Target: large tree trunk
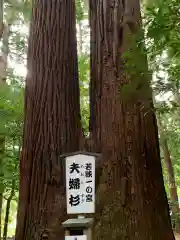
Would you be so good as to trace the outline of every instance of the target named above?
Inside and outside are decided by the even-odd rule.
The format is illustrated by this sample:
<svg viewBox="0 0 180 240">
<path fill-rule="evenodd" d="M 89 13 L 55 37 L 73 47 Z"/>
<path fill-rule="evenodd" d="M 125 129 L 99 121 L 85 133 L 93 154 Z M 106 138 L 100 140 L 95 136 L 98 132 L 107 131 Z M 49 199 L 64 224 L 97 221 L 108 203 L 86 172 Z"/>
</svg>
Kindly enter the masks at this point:
<svg viewBox="0 0 180 240">
<path fill-rule="evenodd" d="M 136 27 L 140 28 L 140 8 L 138 0 L 131 1 L 117 0 L 90 0 L 91 49 L 91 115 L 90 130 L 94 144 L 92 150 L 102 152 L 102 172 L 100 176 L 100 180 L 99 187 L 97 191 L 97 209 L 94 231 L 94 239 L 103 240 L 115 239 L 142 240 L 173 240 L 174 238 L 169 215 L 168 203 L 164 187 L 161 165 L 156 118 L 153 109 L 151 90 L 146 76 L 142 77 L 138 76 L 139 82 L 143 85 L 138 94 L 133 92 L 131 97 L 127 91 L 128 98 L 127 100 L 120 90 L 126 82 L 133 86 L 136 80 L 129 71 L 129 75 L 125 69 L 125 59 L 122 55 L 127 49 L 129 39 L 133 39 L 132 26 L 125 24 L 120 25 L 121 20 L 126 22 L 124 12 L 128 13 L 130 18 L 136 23 Z M 134 64 L 144 65 L 147 72 L 147 61 L 145 56 L 141 55 L 137 55 Z"/>
<path fill-rule="evenodd" d="M 61 223 L 65 218 L 66 214 L 65 209 L 65 187 L 63 162 L 59 158 L 59 154 L 75 151 L 79 149 L 79 137 L 81 133 L 80 119 L 79 93 L 77 63 L 77 54 L 75 8 L 75 4 L 73 0 L 54 1 L 35 0 L 33 6 L 32 20 L 29 40 L 28 63 L 28 75 L 26 80 L 25 101 L 25 116 L 24 133 L 20 171 L 20 193 L 18 215 L 17 219 L 16 240 L 21 240 L 40 239 L 45 231 L 48 235 L 48 239 L 54 240 L 63 239 L 61 228 Z"/>
</svg>

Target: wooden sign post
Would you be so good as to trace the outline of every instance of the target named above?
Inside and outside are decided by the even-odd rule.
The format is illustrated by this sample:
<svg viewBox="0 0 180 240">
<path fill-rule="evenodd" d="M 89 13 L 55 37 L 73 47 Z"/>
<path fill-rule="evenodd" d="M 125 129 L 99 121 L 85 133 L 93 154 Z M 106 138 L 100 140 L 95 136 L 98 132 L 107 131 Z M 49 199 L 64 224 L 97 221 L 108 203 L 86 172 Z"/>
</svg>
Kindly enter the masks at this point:
<svg viewBox="0 0 180 240">
<path fill-rule="evenodd" d="M 66 196 L 67 214 L 77 214 L 75 215 L 84 214 L 90 214 L 95 213 L 95 161 L 99 154 L 90 153 L 84 152 L 75 152 L 75 153 L 63 155 L 61 157 L 65 158 L 66 168 Z M 92 231 L 91 231 L 93 220 L 92 218 L 84 218 L 84 216 L 80 216 L 72 219 L 69 219 L 61 224 L 65 229 L 65 240 L 92 240 Z"/>
</svg>

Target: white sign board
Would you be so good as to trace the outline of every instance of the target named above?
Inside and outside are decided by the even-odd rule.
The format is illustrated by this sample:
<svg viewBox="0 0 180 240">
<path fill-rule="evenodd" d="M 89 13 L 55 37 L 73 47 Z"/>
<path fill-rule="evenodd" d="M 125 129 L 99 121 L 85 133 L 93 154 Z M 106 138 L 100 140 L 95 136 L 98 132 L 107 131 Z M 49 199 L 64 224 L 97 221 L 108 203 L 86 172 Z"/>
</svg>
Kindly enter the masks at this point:
<svg viewBox="0 0 180 240">
<path fill-rule="evenodd" d="M 65 236 L 65 240 L 87 240 L 87 236 L 85 235 L 81 235 L 77 236 Z"/>
<path fill-rule="evenodd" d="M 67 209 L 67 213 L 69 214 L 92 213 L 96 212 L 95 211 L 95 158 L 96 157 L 88 155 L 79 154 L 72 156 L 70 156 L 66 157 L 66 189 Z"/>
</svg>

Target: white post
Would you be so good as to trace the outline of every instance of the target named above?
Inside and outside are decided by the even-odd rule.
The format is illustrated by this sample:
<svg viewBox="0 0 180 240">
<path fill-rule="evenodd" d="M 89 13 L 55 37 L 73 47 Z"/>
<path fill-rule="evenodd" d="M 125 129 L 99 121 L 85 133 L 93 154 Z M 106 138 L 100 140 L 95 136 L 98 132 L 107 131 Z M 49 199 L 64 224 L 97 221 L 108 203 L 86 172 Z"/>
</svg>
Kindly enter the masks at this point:
<svg viewBox="0 0 180 240">
<path fill-rule="evenodd" d="M 86 217 L 83 215 L 78 215 L 78 219 L 84 219 Z"/>
</svg>

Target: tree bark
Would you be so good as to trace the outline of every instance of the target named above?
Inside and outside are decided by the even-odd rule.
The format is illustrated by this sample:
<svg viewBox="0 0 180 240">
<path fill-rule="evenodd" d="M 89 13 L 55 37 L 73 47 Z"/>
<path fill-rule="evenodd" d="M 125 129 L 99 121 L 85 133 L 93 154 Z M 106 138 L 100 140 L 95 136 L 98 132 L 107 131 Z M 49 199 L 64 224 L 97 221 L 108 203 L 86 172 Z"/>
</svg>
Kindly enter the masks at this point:
<svg viewBox="0 0 180 240">
<path fill-rule="evenodd" d="M 11 202 L 14 196 L 15 192 L 15 181 L 13 178 L 12 182 L 12 186 L 10 195 L 7 200 L 6 207 L 5 217 L 4 222 L 4 227 L 3 236 L 3 240 L 6 240 L 7 238 L 8 228 L 9 216 L 11 204 Z"/>
<path fill-rule="evenodd" d="M 91 108 L 90 129 L 93 140 L 93 145 L 92 150 L 98 152 L 102 152 L 102 159 L 101 163 L 102 171 L 100 176 L 99 185 L 97 192 L 97 202 L 94 235 L 95 240 L 105 239 L 151 240 L 155 239 L 164 240 L 173 240 L 174 238 L 170 218 L 167 198 L 164 186 L 160 157 L 156 117 L 153 109 L 151 88 L 146 76 L 142 77 L 139 72 L 139 77 L 142 87 L 136 96 L 127 93 L 129 99 L 125 99 L 120 90 L 126 83 L 133 87 L 136 79 L 126 69 L 126 58 L 122 55 L 132 48 L 127 41 L 138 33 L 136 29 L 134 32 L 132 27 L 128 22 L 126 18 L 128 14 L 136 28 L 140 29 L 141 21 L 139 0 L 130 1 L 90 0 L 91 51 L 91 88 L 90 92 Z M 147 62 L 146 57 L 142 53 L 140 61 L 136 56 L 135 64 L 145 65 L 147 73 Z"/>
<path fill-rule="evenodd" d="M 76 30 L 75 7 L 74 1 L 68 0 L 61 1 L 57 0 L 51 1 L 35 0 L 33 4 L 32 20 L 30 30 L 28 57 L 28 73 L 26 81 L 25 98 L 25 115 L 24 132 L 20 171 L 20 192 L 16 234 L 16 240 L 42 239 L 42 235 L 46 230 L 48 233 L 48 239 L 55 240 L 64 238 L 61 226 L 61 222 L 66 219 L 65 196 L 65 188 L 64 163 L 58 157 L 63 153 L 71 152 L 79 150 L 79 138 L 81 134 L 80 117 L 79 90 L 78 80 Z"/>
</svg>

